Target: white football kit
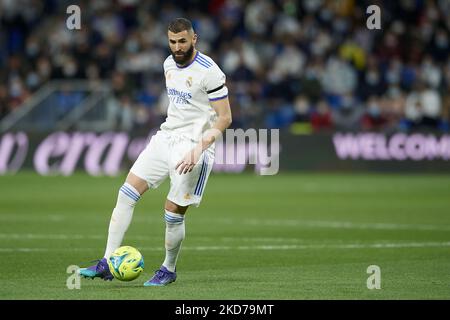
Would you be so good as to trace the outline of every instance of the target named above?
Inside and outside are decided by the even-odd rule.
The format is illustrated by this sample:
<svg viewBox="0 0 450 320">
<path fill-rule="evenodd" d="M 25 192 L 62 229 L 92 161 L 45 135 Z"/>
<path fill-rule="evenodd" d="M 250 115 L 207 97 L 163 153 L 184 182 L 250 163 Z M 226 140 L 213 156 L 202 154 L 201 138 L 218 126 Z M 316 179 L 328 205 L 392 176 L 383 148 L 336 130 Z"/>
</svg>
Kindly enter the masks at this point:
<svg viewBox="0 0 450 320">
<path fill-rule="evenodd" d="M 166 121 L 160 126 L 160 130 L 153 136 L 130 170 L 134 174 L 147 182 L 150 188 L 157 188 L 166 178 L 170 176 L 170 189 L 167 199 L 181 206 L 194 205 L 198 207 L 201 201 L 202 195 L 214 162 L 214 143 L 202 153 L 200 159 L 191 172 L 181 175 L 174 169 L 178 162 L 191 150 L 196 146 L 205 131 L 211 128 L 217 116 L 215 111 L 211 106 L 209 102 L 226 98 L 229 92 L 225 84 L 225 75 L 213 60 L 207 56 L 197 51 L 195 57 L 191 63 L 182 67 L 178 66 L 170 55 L 163 64 L 166 83 L 167 93 L 170 101 L 168 109 Z"/>
</svg>

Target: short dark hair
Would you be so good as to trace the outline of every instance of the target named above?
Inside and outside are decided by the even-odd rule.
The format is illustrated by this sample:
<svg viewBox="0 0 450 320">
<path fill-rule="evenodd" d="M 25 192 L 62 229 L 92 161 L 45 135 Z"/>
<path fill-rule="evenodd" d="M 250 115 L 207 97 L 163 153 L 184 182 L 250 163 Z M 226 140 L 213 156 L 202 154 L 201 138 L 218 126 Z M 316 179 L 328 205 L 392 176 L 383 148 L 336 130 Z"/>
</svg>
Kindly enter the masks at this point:
<svg viewBox="0 0 450 320">
<path fill-rule="evenodd" d="M 186 30 L 187 31 L 193 30 L 192 24 L 190 20 L 183 18 L 177 18 L 170 22 L 170 23 L 168 27 L 168 30 L 174 33 L 178 33 Z"/>
</svg>

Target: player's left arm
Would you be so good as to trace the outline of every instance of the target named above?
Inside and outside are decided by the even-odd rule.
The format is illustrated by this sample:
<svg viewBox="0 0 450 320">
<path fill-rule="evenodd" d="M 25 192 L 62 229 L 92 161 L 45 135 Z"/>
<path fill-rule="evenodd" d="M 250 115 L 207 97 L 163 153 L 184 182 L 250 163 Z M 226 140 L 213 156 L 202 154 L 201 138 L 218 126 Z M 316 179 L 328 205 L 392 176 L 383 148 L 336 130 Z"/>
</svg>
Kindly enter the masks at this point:
<svg viewBox="0 0 450 320">
<path fill-rule="evenodd" d="M 210 101 L 210 104 L 216 112 L 218 116 L 212 128 L 206 131 L 201 140 L 198 147 L 202 152 L 208 148 L 211 144 L 215 142 L 217 138 L 221 136 L 225 130 L 231 125 L 232 121 L 232 116 L 228 96 L 218 100 L 214 101 Z"/>
<path fill-rule="evenodd" d="M 232 122 L 232 116 L 228 96 L 226 96 L 218 100 L 210 101 L 210 104 L 217 114 L 217 119 L 213 126 L 204 133 L 201 140 L 199 142 L 176 166 L 176 170 L 178 169 L 180 174 L 184 174 L 192 171 L 196 163 L 198 162 L 203 151 L 207 149 L 212 144 L 222 135 L 226 128 L 228 128 Z"/>
</svg>

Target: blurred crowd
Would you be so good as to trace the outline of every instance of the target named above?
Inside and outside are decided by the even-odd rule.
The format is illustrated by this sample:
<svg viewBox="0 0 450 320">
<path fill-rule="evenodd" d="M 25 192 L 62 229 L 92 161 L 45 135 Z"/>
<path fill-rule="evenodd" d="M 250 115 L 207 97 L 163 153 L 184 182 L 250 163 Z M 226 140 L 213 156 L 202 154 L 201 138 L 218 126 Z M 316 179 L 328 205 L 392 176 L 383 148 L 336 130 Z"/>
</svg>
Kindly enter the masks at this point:
<svg viewBox="0 0 450 320">
<path fill-rule="evenodd" d="M 181 1 L 95 0 L 90 1 L 38 0 L 0 0 L 0 119 L 18 107 L 49 80 L 64 79 L 110 80 L 114 94 L 105 107 L 113 111 L 116 128 L 127 130 L 138 127 L 149 128 L 163 122 L 168 104 L 163 76 L 162 63 L 169 53 L 167 46 L 167 25 L 173 18 L 182 16 L 190 19 L 199 38 L 198 49 L 213 58 L 226 73 L 233 115 L 233 126 L 243 128 L 256 127 L 279 128 L 300 134 L 336 130 L 404 131 L 419 130 L 449 131 L 450 101 L 450 0 L 357 1 L 353 0 L 214 0 L 210 1 L 190 0 Z M 81 7 L 81 30 L 69 30 L 66 26 L 66 7 L 75 3 Z M 368 30 L 366 8 L 373 3 L 381 8 L 381 30 Z"/>
</svg>

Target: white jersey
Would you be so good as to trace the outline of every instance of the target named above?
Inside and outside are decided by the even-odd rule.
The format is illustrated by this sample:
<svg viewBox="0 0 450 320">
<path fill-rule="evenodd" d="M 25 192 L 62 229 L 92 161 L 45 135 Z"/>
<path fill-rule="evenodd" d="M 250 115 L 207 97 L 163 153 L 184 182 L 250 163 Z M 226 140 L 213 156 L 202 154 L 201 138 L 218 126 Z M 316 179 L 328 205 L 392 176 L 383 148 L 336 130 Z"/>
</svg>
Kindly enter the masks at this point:
<svg viewBox="0 0 450 320">
<path fill-rule="evenodd" d="M 195 57 L 191 63 L 182 67 L 178 66 L 171 55 L 163 63 L 166 82 L 167 93 L 169 98 L 169 104 L 166 121 L 161 126 L 161 130 L 175 133 L 197 142 L 205 131 L 211 127 L 217 116 L 216 111 L 210 106 L 210 101 L 220 100 L 228 96 L 228 90 L 225 84 L 226 76 L 211 58 L 197 51 Z"/>
</svg>

